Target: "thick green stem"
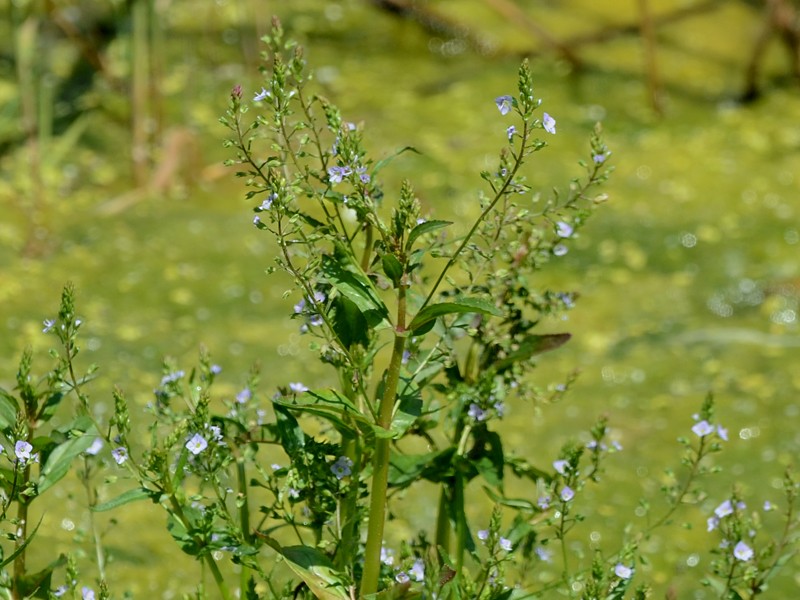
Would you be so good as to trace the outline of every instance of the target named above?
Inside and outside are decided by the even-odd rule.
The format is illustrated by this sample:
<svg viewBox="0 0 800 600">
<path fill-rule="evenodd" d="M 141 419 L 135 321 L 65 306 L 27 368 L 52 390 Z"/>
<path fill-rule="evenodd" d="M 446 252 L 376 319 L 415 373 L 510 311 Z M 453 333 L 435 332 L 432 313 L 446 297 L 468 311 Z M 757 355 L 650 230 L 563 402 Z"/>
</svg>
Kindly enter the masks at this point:
<svg viewBox="0 0 800 600">
<path fill-rule="evenodd" d="M 388 473 L 391 439 L 387 437 L 376 438 L 373 462 L 373 475 L 371 488 L 364 570 L 361 584 L 360 599 L 377 592 L 380 567 L 380 554 L 383 540 L 388 482 Z M 397 392 L 402 361 L 407 335 L 405 328 L 406 306 L 406 289 L 401 285 L 398 294 L 398 312 L 394 343 L 383 394 L 380 404 L 377 424 L 384 429 L 390 429 Z"/>
</svg>

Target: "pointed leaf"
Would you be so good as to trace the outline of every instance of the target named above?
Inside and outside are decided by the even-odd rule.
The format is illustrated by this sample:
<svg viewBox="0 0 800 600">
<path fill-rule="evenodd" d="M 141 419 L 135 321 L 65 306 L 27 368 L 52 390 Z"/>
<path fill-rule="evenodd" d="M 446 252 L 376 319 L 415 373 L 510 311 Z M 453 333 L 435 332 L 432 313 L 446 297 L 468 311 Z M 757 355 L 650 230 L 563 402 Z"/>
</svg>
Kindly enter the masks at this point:
<svg viewBox="0 0 800 600">
<path fill-rule="evenodd" d="M 141 487 L 129 490 L 110 500 L 90 507 L 93 512 L 102 512 L 114 509 L 129 503 L 141 500 L 148 499 L 156 503 L 160 496 L 160 492 Z"/>
<path fill-rule="evenodd" d="M 399 260 L 393 254 L 384 254 L 381 258 L 383 269 L 385 274 L 392 282 L 395 287 L 397 287 L 403 275 L 403 267 Z"/>
<path fill-rule="evenodd" d="M 345 578 L 337 572 L 328 558 L 322 553 L 316 549 L 308 546 L 291 546 L 289 547 L 279 547 L 279 551 L 284 558 L 290 568 L 299 578 L 303 580 L 318 600 L 352 600 L 344 582 Z"/>
<path fill-rule="evenodd" d="M 38 484 L 38 492 L 41 494 L 66 475 L 74 458 L 86 450 L 94 441 L 97 436 L 88 432 L 76 437 L 71 438 L 57 446 L 49 455 L 41 473 Z"/>
<path fill-rule="evenodd" d="M 353 303 L 361 312 L 369 325 L 374 327 L 383 322 L 388 321 L 389 313 L 387 308 L 380 298 L 373 284 L 360 268 L 343 253 L 338 253 L 336 258 L 326 255 L 322 257 L 321 271 L 330 284 L 340 293 Z"/>
<path fill-rule="evenodd" d="M 16 399 L 2 388 L 0 388 L 0 430 L 4 431 L 16 424 L 16 417 L 18 408 Z"/>
<path fill-rule="evenodd" d="M 502 316 L 502 311 L 489 302 L 476 298 L 463 298 L 455 302 L 442 303 L 430 305 L 424 308 L 417 314 L 409 325 L 408 329 L 415 333 L 419 334 L 418 330 L 427 325 L 439 317 L 444 315 L 456 313 L 474 313 L 476 312 L 498 316 Z"/>
<path fill-rule="evenodd" d="M 409 234 L 406 244 L 406 252 L 410 251 L 415 241 L 421 236 L 425 234 L 448 226 L 452 224 L 452 222 L 443 220 L 429 220 L 419 224 L 414 227 Z"/>
<path fill-rule="evenodd" d="M 423 154 L 415 148 L 411 146 L 406 146 L 397 150 L 391 155 L 386 158 L 380 160 L 376 162 L 374 168 L 372 169 L 372 173 L 375 174 L 377 173 L 394 159 L 401 154 L 405 152 L 413 152 L 420 155 Z"/>
<path fill-rule="evenodd" d="M 499 372 L 511 366 L 515 363 L 525 360 L 531 357 L 557 348 L 563 345 L 571 338 L 571 334 L 567 333 L 562 333 L 558 334 L 532 335 L 527 335 L 520 344 L 518 349 L 514 351 L 504 358 L 496 362 L 495 367 Z"/>
</svg>

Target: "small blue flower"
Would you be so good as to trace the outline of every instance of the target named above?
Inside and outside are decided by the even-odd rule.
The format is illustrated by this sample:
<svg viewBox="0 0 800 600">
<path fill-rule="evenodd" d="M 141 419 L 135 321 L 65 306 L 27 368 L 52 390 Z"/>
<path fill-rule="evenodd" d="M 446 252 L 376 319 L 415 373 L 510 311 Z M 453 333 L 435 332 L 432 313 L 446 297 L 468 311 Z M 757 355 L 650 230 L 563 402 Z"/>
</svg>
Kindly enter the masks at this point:
<svg viewBox="0 0 800 600">
<path fill-rule="evenodd" d="M 272 206 L 274 202 L 278 197 L 277 193 L 272 193 L 268 195 L 268 196 L 256 210 L 260 212 L 263 211 L 269 210 Z"/>
<path fill-rule="evenodd" d="M 199 433 L 195 433 L 186 443 L 185 446 L 193 455 L 197 455 L 207 448 L 208 444 L 207 440 Z"/>
<path fill-rule="evenodd" d="M 504 95 L 496 98 L 495 102 L 501 114 L 505 116 L 512 109 L 513 100 L 510 95 Z"/>
<path fill-rule="evenodd" d="M 574 498 L 575 493 L 569 486 L 565 486 L 562 490 L 560 494 L 562 501 L 568 502 Z"/>
<path fill-rule="evenodd" d="M 509 539 L 503 537 L 499 537 L 499 544 L 500 548 L 506 552 L 511 552 L 513 548 L 513 544 L 512 543 Z"/>
<path fill-rule="evenodd" d="M 570 468 L 569 461 L 562 459 L 561 460 L 557 460 L 553 462 L 553 466 L 556 471 L 561 475 L 565 475 Z"/>
<path fill-rule="evenodd" d="M 161 384 L 159 385 L 164 386 L 168 384 L 168 383 L 172 383 L 177 381 L 182 378 L 185 374 L 184 370 L 179 370 L 168 374 L 162 377 Z"/>
<path fill-rule="evenodd" d="M 707 519 L 707 532 L 710 532 L 714 530 L 718 527 L 719 523 L 719 518 L 716 516 L 712 516 Z"/>
<path fill-rule="evenodd" d="M 96 437 L 90 446 L 85 450 L 85 454 L 93 456 L 97 455 L 103 447 L 104 443 L 102 438 Z"/>
<path fill-rule="evenodd" d="M 424 580 L 425 570 L 425 566 L 424 562 L 421 558 L 417 558 L 409 571 L 410 576 L 417 582 L 420 582 Z"/>
<path fill-rule="evenodd" d="M 24 463 L 32 458 L 31 451 L 33 450 L 33 446 L 28 442 L 24 440 L 18 440 L 15 444 L 15 454 L 18 460 Z"/>
<path fill-rule="evenodd" d="M 90 588 L 84 585 L 81 590 L 81 600 L 95 600 L 96 598 L 95 592 Z"/>
<path fill-rule="evenodd" d="M 507 128 L 507 135 L 510 142 L 513 138 L 514 134 L 516 133 L 516 129 L 514 125 L 512 125 Z"/>
<path fill-rule="evenodd" d="M 337 479 L 341 480 L 345 477 L 350 475 L 352 471 L 353 461 L 348 457 L 344 456 L 340 456 L 331 467 L 331 470 Z"/>
<path fill-rule="evenodd" d="M 570 224 L 563 221 L 558 221 L 556 224 L 556 233 L 559 237 L 564 238 L 568 238 L 572 236 L 574 232 L 574 228 Z"/>
<path fill-rule="evenodd" d="M 537 499 L 537 506 L 542 510 L 547 510 L 550 506 L 551 498 L 548 494 L 547 495 L 541 496 Z"/>
<path fill-rule="evenodd" d="M 115 461 L 119 466 L 125 463 L 128 458 L 128 453 L 126 448 L 122 447 L 119 447 L 112 450 L 112 456 Z"/>
<path fill-rule="evenodd" d="M 714 431 L 714 427 L 705 420 L 701 420 L 692 427 L 692 432 L 701 437 L 708 435 Z"/>
<path fill-rule="evenodd" d="M 259 216 L 257 215 L 255 215 L 253 219 L 253 225 L 257 226 L 261 224 L 261 220 Z"/>
<path fill-rule="evenodd" d="M 352 174 L 352 169 L 348 166 L 332 166 L 328 170 L 329 179 L 331 183 L 340 183 L 345 178 Z"/>
<path fill-rule="evenodd" d="M 384 564 L 388 566 L 393 565 L 394 561 L 394 551 L 383 547 L 382 546 L 380 556 L 380 561 Z"/>
<path fill-rule="evenodd" d="M 622 563 L 619 563 L 615 566 L 614 571 L 617 576 L 622 579 L 628 579 L 633 575 L 633 570 Z"/>
<path fill-rule="evenodd" d="M 485 410 L 481 409 L 479 405 L 475 403 L 472 403 L 468 411 L 468 416 L 478 422 L 484 421 L 487 417 L 487 414 Z"/>
<path fill-rule="evenodd" d="M 45 319 L 43 322 L 44 327 L 42 331 L 43 333 L 47 333 L 53 328 L 56 323 L 56 319 Z"/>
<path fill-rule="evenodd" d="M 309 390 L 309 388 L 301 382 L 293 382 L 289 384 L 289 388 L 292 392 L 297 393 L 301 393 L 305 392 Z"/>
<path fill-rule="evenodd" d="M 546 131 L 551 134 L 556 134 L 556 120 L 547 113 L 545 112 L 543 115 L 542 125 L 545 130 Z"/>
<path fill-rule="evenodd" d="M 534 550 L 538 558 L 544 562 L 550 562 L 552 558 L 552 553 L 543 546 L 537 546 Z"/>
<path fill-rule="evenodd" d="M 715 515 L 720 519 L 724 518 L 726 516 L 733 514 L 734 510 L 733 506 L 730 500 L 726 500 L 718 506 L 714 511 Z"/>
<path fill-rule="evenodd" d="M 212 364 L 209 370 L 211 374 L 216 375 L 220 374 L 222 372 L 222 368 L 220 365 L 216 364 Z"/>
<path fill-rule="evenodd" d="M 748 561 L 752 559 L 754 555 L 753 550 L 743 541 L 739 541 L 735 546 L 733 552 L 734 557 L 741 561 Z"/>
<path fill-rule="evenodd" d="M 488 539 L 489 535 L 489 531 L 484 529 L 485 530 L 478 530 L 477 535 L 478 539 L 482 541 L 486 541 Z"/>
<path fill-rule="evenodd" d="M 253 101 L 257 101 L 256 102 L 265 100 L 271 96 L 270 92 L 265 89 L 266 88 L 262 87 L 261 91 L 254 96 Z"/>
<path fill-rule="evenodd" d="M 235 399 L 239 404 L 243 404 L 250 400 L 252 396 L 252 391 L 248 388 L 244 388 L 236 395 Z"/>
<path fill-rule="evenodd" d="M 396 574 L 395 579 L 397 582 L 402 584 L 404 583 L 408 583 L 410 580 L 409 576 L 403 571 L 401 571 Z"/>
<path fill-rule="evenodd" d="M 766 511 L 770 511 L 775 509 L 775 508 L 771 503 L 769 500 L 766 500 L 763 505 L 763 510 Z"/>
<path fill-rule="evenodd" d="M 728 441 L 728 430 L 720 425 L 718 425 L 717 428 L 717 435 L 724 441 Z"/>
<path fill-rule="evenodd" d="M 593 160 L 596 164 L 600 164 L 604 162 L 606 158 L 606 155 L 602 153 L 598 154 L 593 155 Z"/>
<path fill-rule="evenodd" d="M 558 244 L 553 247 L 552 251 L 555 256 L 563 256 L 568 253 L 568 248 L 564 245 L 562 244 Z"/>
</svg>

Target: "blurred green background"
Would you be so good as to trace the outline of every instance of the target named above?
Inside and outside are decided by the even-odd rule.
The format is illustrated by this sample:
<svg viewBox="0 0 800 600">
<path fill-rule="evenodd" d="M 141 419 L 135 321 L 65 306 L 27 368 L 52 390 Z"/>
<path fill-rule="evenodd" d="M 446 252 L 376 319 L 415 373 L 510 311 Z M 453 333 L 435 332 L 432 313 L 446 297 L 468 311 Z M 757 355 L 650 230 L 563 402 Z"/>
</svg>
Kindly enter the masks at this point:
<svg viewBox="0 0 800 600">
<path fill-rule="evenodd" d="M 141 407 L 151 399 L 165 354 L 190 367 L 202 343 L 223 368 L 223 390 L 232 394 L 242 386 L 251 363 L 262 363 L 264 395 L 289 381 L 333 383 L 332 374 L 316 364 L 290 315 L 295 298 L 284 298 L 287 280 L 263 273 L 272 263 L 269 240 L 254 228 L 241 185 L 222 165 L 226 132 L 218 122 L 233 86 L 241 83 L 247 100 L 259 89 L 259 41 L 275 13 L 305 48 L 321 91 L 341 107 L 346 120 L 365 123 L 365 140 L 376 158 L 412 144 L 422 155 L 405 155 L 384 172 L 387 191 L 412 178 L 426 211 L 463 221 L 476 214 L 480 177 L 506 139 L 493 99 L 515 91 L 520 56 L 530 55 L 543 108 L 557 119 L 558 133 L 528 171 L 530 181 L 544 190 L 566 184 L 587 152 L 592 123 L 602 120 L 617 171 L 605 191 L 611 196 L 565 257 L 540 274 L 540 283 L 582 295 L 568 320 L 546 326 L 574 334 L 568 346 L 544 358 L 532 377 L 543 386 L 561 381 L 576 367 L 583 373 L 566 400 L 541 412 L 510 405 L 507 445 L 548 466 L 562 443 L 606 413 L 625 451 L 612 459 L 603 486 L 585 491 L 582 507 L 595 516 L 577 533 L 576 554 L 599 544 L 614 548 L 642 493 L 656 499 L 665 467 L 678 465 L 677 435 L 686 435 L 704 394 L 715 392 L 720 421 L 730 429 L 731 441 L 718 461 L 726 470 L 710 484 L 716 495 L 684 512 L 694 530 L 672 529 L 654 537 L 647 549 L 659 557 L 647 574 L 661 591 L 673 586 L 681 598 L 707 598 L 698 583 L 717 541 L 705 532 L 705 519 L 738 478 L 751 505 L 780 500 L 777 483 L 800 449 L 800 326 L 797 319 L 800 302 L 800 86 L 792 80 L 786 50 L 775 37 L 760 62 L 761 96 L 744 105 L 746 70 L 765 22 L 761 2 L 682 0 L 596 2 L 592 0 L 268 1 L 244 0 L 0 1 L 0 356 L 0 385 L 11 388 L 19 354 L 26 345 L 35 348 L 42 370 L 53 339 L 41 334 L 41 321 L 55 314 L 62 285 L 73 280 L 85 325 L 81 360 L 102 367 L 92 392 L 98 414 L 108 412 L 114 383 Z M 193 588 L 197 572 L 164 531 L 164 515 L 154 506 L 128 505 L 107 524 L 112 591 L 168 599 Z M 68 485 L 52 491 L 32 560 L 44 561 L 55 551 L 84 551 L 84 575 L 93 576 L 84 497 Z M 799 563 L 788 565 L 768 597 L 794 597 L 800 589 Z M 430 517 L 423 514 L 394 531 L 402 539 Z M 766 528 L 779 529 L 777 514 Z"/>
</svg>

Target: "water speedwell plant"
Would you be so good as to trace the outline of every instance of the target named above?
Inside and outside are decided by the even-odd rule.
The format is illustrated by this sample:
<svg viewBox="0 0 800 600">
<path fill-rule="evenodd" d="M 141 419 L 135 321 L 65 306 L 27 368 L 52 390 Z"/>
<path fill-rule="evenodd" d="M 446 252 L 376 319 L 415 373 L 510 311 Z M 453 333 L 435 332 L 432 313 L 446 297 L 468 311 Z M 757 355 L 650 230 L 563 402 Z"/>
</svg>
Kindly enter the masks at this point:
<svg viewBox="0 0 800 600">
<path fill-rule="evenodd" d="M 232 132 L 227 142 L 254 206 L 253 224 L 276 248 L 276 266 L 292 278 L 286 310 L 337 382 L 329 387 L 270 380 L 266 406 L 260 372 L 254 369 L 236 395 L 216 392 L 222 370 L 203 349 L 197 366 L 187 370 L 167 359 L 147 411 L 151 417 L 144 448 L 140 447 L 124 393 L 114 390 L 114 415 L 105 423 L 92 408 L 86 388 L 93 372 L 77 376 L 77 334 L 82 322 L 76 315 L 72 287 L 65 288 L 58 317 L 45 322 L 45 331 L 59 338 L 55 367 L 36 383 L 28 352 L 22 358 L 14 391 L 0 390 L 0 428 L 4 437 L 2 516 L 14 548 L 0 563 L 15 566 L 0 582 L 9 597 L 95 597 L 94 587 L 80 584 L 74 561 L 56 561 L 39 573 L 29 574 L 24 555 L 36 532 L 27 528 L 27 506 L 66 474 L 73 461 L 84 461 L 79 475 L 93 513 L 116 509 L 134 501 L 151 500 L 167 512 L 167 529 L 182 551 L 196 558 L 213 581 L 213 592 L 202 581 L 192 597 L 349 600 L 418 598 L 500 600 L 560 597 L 591 599 L 647 598 L 647 543 L 657 529 L 673 524 L 686 505 L 715 506 L 702 485 L 729 434 L 716 420 L 710 395 L 680 442 L 686 449 L 679 469 L 667 475 L 660 509 L 643 500 L 637 513 L 643 520 L 621 532 L 617 549 L 595 547 L 589 559 L 572 550 L 583 520 L 595 518 L 583 500 L 587 486 L 602 482 L 605 461 L 623 448 L 603 415 L 589 432 L 560 448 L 549 465 L 511 453 L 504 441 L 502 420 L 509 405 L 543 406 L 564 396 L 575 376 L 541 390 L 527 377 L 540 355 L 566 344 L 569 333 L 541 333 L 542 323 L 571 309 L 577 298 L 571 291 L 536 288 L 532 275 L 565 254 L 595 208 L 607 198 L 595 189 L 608 178 L 610 153 L 596 127 L 580 175 L 562 193 L 538 194 L 525 182 L 525 167 L 557 132 L 555 118 L 541 109 L 526 62 L 520 66 L 516 93 L 497 97 L 498 137 L 504 142 L 493 168 L 480 174 L 484 182 L 473 221 L 465 226 L 429 217 L 408 181 L 395 192 L 384 191 L 378 176 L 398 154 L 377 161 L 365 150 L 363 127 L 348 122 L 330 101 L 314 93 L 302 49 L 286 39 L 278 21 L 267 38 L 265 85 L 246 102 L 243 87 L 234 88 L 223 124 Z M 738 486 L 707 518 L 715 559 L 704 583 L 719 598 L 752 598 L 765 593 L 770 578 L 795 550 L 797 481 L 787 472 L 784 481 L 785 503 L 765 504 L 763 513 L 783 513 L 784 529 L 773 539 L 768 535 L 761 512 L 748 510 Z M 404 518 L 403 492 L 422 487 L 432 500 L 430 514 L 413 515 L 429 525 L 409 540 L 393 532 L 390 518 Z M 121 495 L 101 501 L 93 475 L 107 469 L 130 487 Z M 99 598 L 109 597 L 102 536 L 94 535 Z M 66 562 L 66 584 L 57 587 L 51 581 L 53 569 Z M 523 494 L 509 492 L 511 476 Z"/>
</svg>

